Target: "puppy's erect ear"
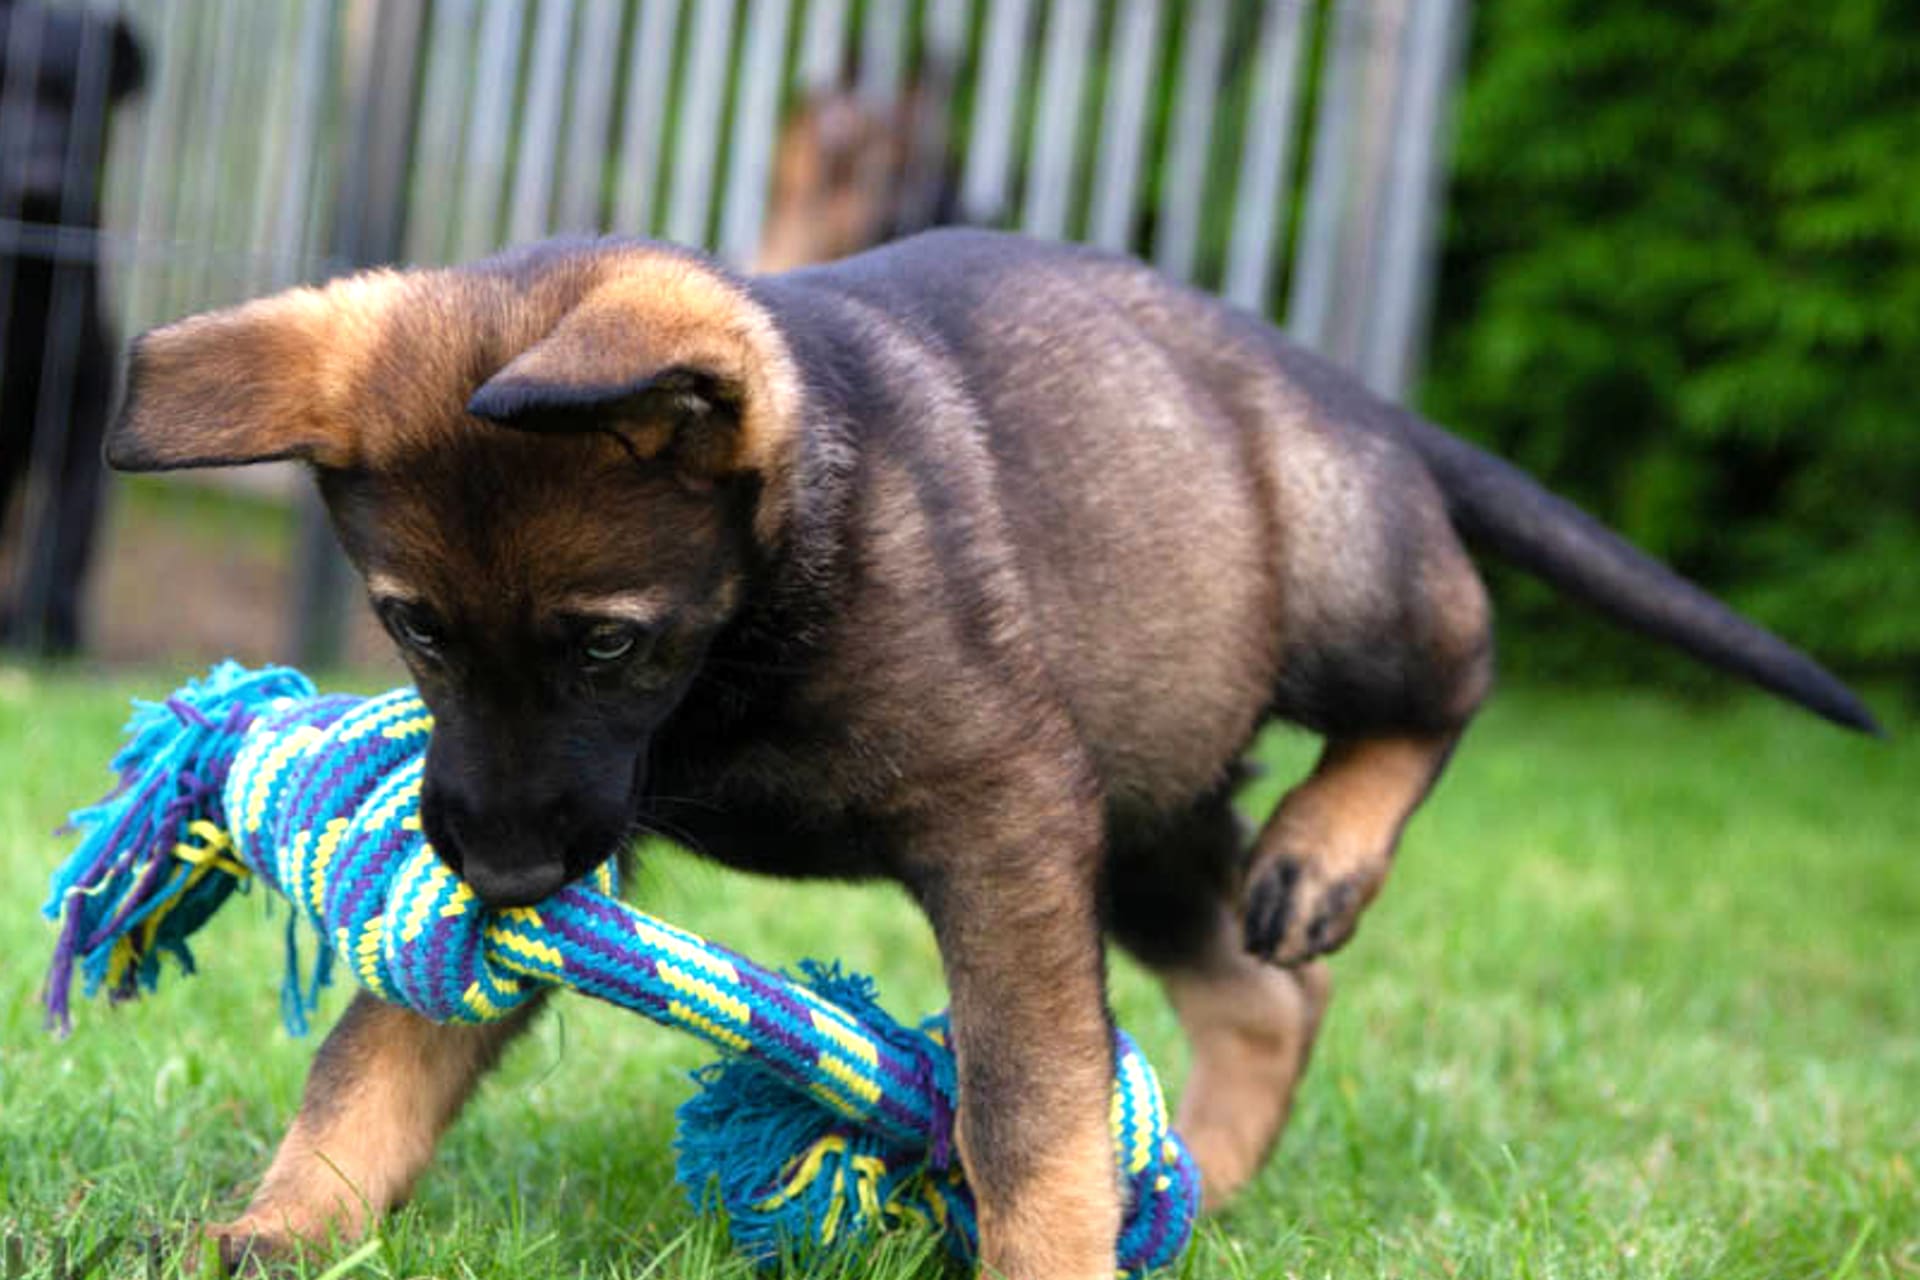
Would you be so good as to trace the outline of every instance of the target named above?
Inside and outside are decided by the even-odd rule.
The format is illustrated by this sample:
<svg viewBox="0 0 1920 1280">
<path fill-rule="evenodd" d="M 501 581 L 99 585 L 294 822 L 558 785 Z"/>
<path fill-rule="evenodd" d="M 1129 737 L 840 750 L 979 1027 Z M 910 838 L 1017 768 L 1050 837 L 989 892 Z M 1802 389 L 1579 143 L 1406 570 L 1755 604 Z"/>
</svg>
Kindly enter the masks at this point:
<svg viewBox="0 0 1920 1280">
<path fill-rule="evenodd" d="M 147 332 L 132 347 L 124 405 L 105 442 L 107 464 L 124 471 L 154 471 L 300 458 L 324 466 L 349 466 L 357 452 L 357 426 L 350 401 L 402 279 L 386 271 L 340 280 L 323 289 L 304 288 L 181 321 Z"/>
<path fill-rule="evenodd" d="M 619 264 L 544 335 L 477 389 L 466 407 L 472 415 L 532 433 L 616 430 L 641 457 L 664 457 L 686 474 L 707 479 L 748 472 L 771 473 L 783 466 L 794 425 L 797 380 L 784 342 L 761 307 L 733 284 L 698 263 L 662 255 Z"/>
</svg>

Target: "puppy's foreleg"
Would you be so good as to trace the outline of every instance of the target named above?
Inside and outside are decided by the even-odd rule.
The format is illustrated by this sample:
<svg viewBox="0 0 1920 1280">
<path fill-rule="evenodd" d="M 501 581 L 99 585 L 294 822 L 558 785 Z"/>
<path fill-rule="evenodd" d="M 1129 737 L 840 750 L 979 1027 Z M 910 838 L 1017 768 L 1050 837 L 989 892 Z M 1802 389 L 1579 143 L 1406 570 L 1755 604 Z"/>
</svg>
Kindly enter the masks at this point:
<svg viewBox="0 0 1920 1280">
<path fill-rule="evenodd" d="M 1017 1280 L 1111 1280 L 1120 1220 L 1120 1195 L 1108 1119 L 1112 1080 L 1112 1034 L 1104 1000 L 1102 952 L 1095 887 L 1100 828 L 1097 809 L 1002 793 L 982 807 L 993 814 L 946 833 L 920 889 L 939 940 L 951 993 L 952 1036 L 961 1088 L 956 1143 L 979 1210 L 981 1275 Z"/>
<path fill-rule="evenodd" d="M 439 1137 L 505 1045 L 529 1023 L 536 1000 L 503 1022 L 481 1026 L 441 1025 L 361 991 L 316 1054 L 298 1114 L 250 1204 L 237 1220 L 210 1229 L 230 1267 L 243 1258 L 283 1254 L 298 1244 L 359 1237 L 371 1221 L 401 1202 L 431 1157 Z"/>
</svg>

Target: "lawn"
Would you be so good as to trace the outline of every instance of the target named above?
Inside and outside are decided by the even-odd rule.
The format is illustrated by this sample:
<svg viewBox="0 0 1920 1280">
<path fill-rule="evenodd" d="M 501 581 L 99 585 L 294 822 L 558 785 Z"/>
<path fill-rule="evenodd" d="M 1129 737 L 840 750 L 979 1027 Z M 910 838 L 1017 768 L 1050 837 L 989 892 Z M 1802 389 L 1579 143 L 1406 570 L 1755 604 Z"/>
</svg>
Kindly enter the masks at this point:
<svg viewBox="0 0 1920 1280">
<path fill-rule="evenodd" d="M 1647 691 L 1579 695 L 1520 688 L 1499 695 L 1408 836 L 1396 877 L 1335 969 L 1341 987 L 1284 1147 L 1249 1196 L 1203 1229 L 1183 1272 L 1196 1277 L 1365 1275 L 1795 1277 L 1920 1276 L 1920 736 L 1907 715 L 1889 744 L 1856 739 L 1753 697 L 1718 707 L 1676 706 Z M 236 1212 L 294 1108 L 311 1049 L 278 1026 L 279 927 L 250 901 L 228 909 L 201 947 L 202 975 L 126 1008 L 82 1005 L 70 1040 L 42 1034 L 37 995 L 51 932 L 35 913 L 62 843 L 47 834 L 67 809 L 100 792 L 130 692 L 161 693 L 179 673 L 140 680 L 0 669 L 0 1064 L 0 1276 L 52 1274 L 59 1240 L 77 1257 L 109 1238 L 159 1238 L 172 1275 L 188 1226 Z M 310 1265 L 310 1276 L 748 1276 L 717 1229 L 690 1216 L 670 1178 L 671 1115 L 702 1052 L 685 1040 L 576 998 L 521 1044 L 452 1133 L 414 1201 L 365 1246 Z M 829 953 L 877 974 L 894 1009 L 915 1014 L 941 1001 L 936 960 L 925 930 L 897 891 L 756 883 L 664 851 L 647 856 L 634 893 L 651 910 L 774 962 Z M 1119 1013 L 1176 1086 L 1184 1067 L 1176 1029 L 1148 979 L 1117 959 L 1112 980 Z M 846 1265 L 846 1275 L 937 1275 L 912 1241 Z M 1311 744 L 1277 734 L 1261 750 L 1275 766 L 1258 805 L 1302 766 Z M 98 1274 L 140 1274 L 140 1255 L 122 1246 Z"/>
</svg>

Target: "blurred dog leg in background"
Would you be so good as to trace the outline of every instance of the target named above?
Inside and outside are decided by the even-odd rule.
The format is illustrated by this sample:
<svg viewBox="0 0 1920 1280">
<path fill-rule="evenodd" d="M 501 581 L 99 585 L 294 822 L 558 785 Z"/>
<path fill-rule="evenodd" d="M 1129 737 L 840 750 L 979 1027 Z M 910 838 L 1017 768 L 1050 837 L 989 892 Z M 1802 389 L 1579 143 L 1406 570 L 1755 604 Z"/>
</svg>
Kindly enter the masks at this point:
<svg viewBox="0 0 1920 1280">
<path fill-rule="evenodd" d="M 955 221 L 957 183 L 949 155 L 950 72 L 930 65 L 892 101 L 879 101 L 852 88 L 838 87 L 813 92 L 787 119 L 775 147 L 773 185 L 754 271 L 773 272 L 834 260 L 899 237 Z"/>
<path fill-rule="evenodd" d="M 139 89 L 145 62 L 135 36 L 119 18 L 0 1 L 0 396 L 0 557 L 12 561 L 12 607 L 0 611 L 0 641 L 28 643 L 45 654 L 70 653 L 80 645 L 80 596 L 92 548 L 104 473 L 99 454 L 114 382 L 115 348 L 100 295 L 97 242 L 107 115 L 112 103 Z M 42 501 L 27 498 L 35 486 L 45 487 Z"/>
</svg>

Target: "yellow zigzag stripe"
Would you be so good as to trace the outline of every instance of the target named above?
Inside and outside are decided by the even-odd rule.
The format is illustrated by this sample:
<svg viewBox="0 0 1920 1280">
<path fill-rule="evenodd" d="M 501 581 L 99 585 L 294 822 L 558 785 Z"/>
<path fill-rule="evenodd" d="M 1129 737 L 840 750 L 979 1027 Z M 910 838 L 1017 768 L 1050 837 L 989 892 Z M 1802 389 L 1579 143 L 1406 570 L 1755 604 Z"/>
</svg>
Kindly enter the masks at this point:
<svg viewBox="0 0 1920 1280">
<path fill-rule="evenodd" d="M 679 1001 L 670 1001 L 668 1007 L 669 1016 L 685 1027 L 697 1030 L 713 1040 L 737 1052 L 746 1052 L 750 1047 L 750 1042 L 743 1036 L 729 1028 L 716 1023 L 694 1008 Z"/>
<path fill-rule="evenodd" d="M 701 941 L 655 921 L 636 919 L 633 926 L 642 941 L 686 963 L 703 970 L 729 983 L 738 983 L 738 973 L 732 964 L 707 950 Z"/>
<path fill-rule="evenodd" d="M 1148 1125 L 1142 1123 L 1131 1136 L 1128 1164 L 1128 1174 L 1137 1174 L 1146 1168 L 1151 1159 L 1151 1137 Z M 1141 1059 L 1136 1055 L 1129 1055 L 1123 1060 L 1122 1069 L 1127 1085 L 1134 1097 L 1144 1105 L 1150 1093 L 1150 1084 L 1144 1077 L 1144 1069 Z"/>
<path fill-rule="evenodd" d="M 353 958 L 354 966 L 364 984 L 377 995 L 384 997 L 388 994 L 384 984 L 380 980 L 379 970 L 383 925 L 382 917 L 376 916 L 368 918 L 358 939 L 350 951 Z"/>
<path fill-rule="evenodd" d="M 551 972 L 540 967 L 537 963 L 511 954 L 495 953 L 489 957 L 491 969 L 504 970 L 522 977 L 547 982 L 553 980 Z"/>
<path fill-rule="evenodd" d="M 463 1003 L 472 1011 L 484 1020 L 496 1017 L 499 1011 L 497 1007 L 486 995 L 477 979 L 469 985 L 462 995 Z"/>
<path fill-rule="evenodd" d="M 302 724 L 290 732 L 270 750 L 259 764 L 252 778 L 253 784 L 248 800 L 245 818 L 246 828 L 249 832 L 258 832 L 264 818 L 267 795 L 273 783 L 292 758 L 310 747 L 323 736 L 321 731 Z"/>
<path fill-rule="evenodd" d="M 688 973 L 670 964 L 662 962 L 656 966 L 659 977 L 672 986 L 714 1007 L 731 1021 L 744 1025 L 750 1022 L 751 1012 L 745 1001 L 709 981 Z"/>
<path fill-rule="evenodd" d="M 793 991 L 809 1004 L 813 1011 L 829 1018 L 845 1030 L 859 1034 L 859 1028 L 853 1018 L 843 1009 L 830 1002 L 809 987 L 797 984 L 791 984 Z M 816 1026 L 820 1025 L 816 1018 Z"/>
<path fill-rule="evenodd" d="M 489 924 L 486 931 L 486 939 L 497 944 L 508 954 L 501 957 L 502 963 L 521 956 L 537 965 L 547 966 L 546 971 L 559 971 L 564 969 L 564 956 L 558 949 L 549 944 L 530 939 L 496 924 Z"/>
<path fill-rule="evenodd" d="M 809 1092 L 829 1105 L 836 1113 L 850 1117 L 861 1117 L 866 1115 L 868 1110 L 831 1087 L 824 1081 L 815 1080 L 809 1084 Z"/>
<path fill-rule="evenodd" d="M 401 937 L 404 942 L 412 942 L 418 938 L 441 890 L 450 877 L 450 873 L 444 864 L 435 859 L 425 877 L 424 883 L 408 887 L 404 899 L 410 903 Z"/>
<path fill-rule="evenodd" d="M 369 817 L 366 823 L 366 831 L 373 832 L 381 830 L 391 823 L 400 811 L 416 803 L 421 790 L 420 770 L 422 766 L 418 761 L 409 765 L 402 776 L 406 778 Z"/>
<path fill-rule="evenodd" d="M 809 1014 L 814 1028 L 848 1054 L 872 1068 L 877 1067 L 878 1050 L 871 1040 L 816 1009 Z"/>
<path fill-rule="evenodd" d="M 463 992 L 463 1000 L 469 1009 L 476 1013 L 482 1020 L 494 1020 L 501 1016 L 502 1010 L 488 997 L 482 983 L 476 980 Z M 507 994 L 517 994 L 521 989 L 521 983 L 509 977 L 495 980 L 495 985 Z"/>
<path fill-rule="evenodd" d="M 434 721 L 430 715 L 420 715 L 384 727 L 381 732 L 386 737 L 392 739 L 400 739 L 429 732 Z"/>
<path fill-rule="evenodd" d="M 819 1069 L 846 1085 L 851 1092 L 870 1104 L 877 1103 L 882 1093 L 880 1086 L 845 1060 L 835 1055 L 822 1051 L 815 1062 Z"/>
<path fill-rule="evenodd" d="M 314 913 L 323 912 L 327 869 L 350 822 L 346 817 L 336 817 L 329 820 L 315 848 L 312 872 L 311 904 Z"/>
<path fill-rule="evenodd" d="M 378 700 L 363 705 L 364 713 L 354 717 L 353 722 L 340 729 L 338 740 L 343 743 L 354 741 L 375 731 L 385 724 L 400 718 L 419 715 L 424 709 L 424 704 L 416 697 L 400 697 L 384 703 Z"/>
</svg>

